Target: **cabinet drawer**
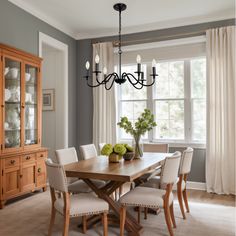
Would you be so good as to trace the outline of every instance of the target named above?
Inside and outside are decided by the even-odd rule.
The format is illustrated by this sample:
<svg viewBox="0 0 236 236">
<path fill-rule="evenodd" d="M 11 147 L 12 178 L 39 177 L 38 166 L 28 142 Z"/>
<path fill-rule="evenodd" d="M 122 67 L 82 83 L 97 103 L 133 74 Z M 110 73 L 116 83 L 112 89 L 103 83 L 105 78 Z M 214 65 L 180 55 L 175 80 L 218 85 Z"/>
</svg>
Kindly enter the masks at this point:
<svg viewBox="0 0 236 236">
<path fill-rule="evenodd" d="M 38 152 L 37 154 L 37 158 L 39 158 L 46 159 L 47 157 L 47 152 Z"/>
<path fill-rule="evenodd" d="M 5 168 L 7 168 L 19 166 L 20 162 L 20 157 L 8 157 L 10 158 L 6 158 L 5 161 Z"/>
<path fill-rule="evenodd" d="M 34 162 L 35 160 L 35 154 L 26 154 L 28 155 L 24 155 L 22 158 L 22 162 L 25 162 L 23 163 L 28 162 Z"/>
</svg>

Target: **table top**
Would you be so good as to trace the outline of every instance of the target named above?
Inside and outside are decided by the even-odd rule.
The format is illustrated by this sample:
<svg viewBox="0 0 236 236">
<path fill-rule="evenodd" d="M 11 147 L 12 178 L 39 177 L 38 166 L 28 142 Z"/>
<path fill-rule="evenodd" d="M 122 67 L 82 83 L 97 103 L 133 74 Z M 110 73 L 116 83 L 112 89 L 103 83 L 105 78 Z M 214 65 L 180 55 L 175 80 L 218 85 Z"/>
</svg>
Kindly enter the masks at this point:
<svg viewBox="0 0 236 236">
<path fill-rule="evenodd" d="M 122 160 L 121 162 L 117 163 L 109 163 L 108 157 L 104 156 L 98 156 L 87 160 L 83 160 L 78 162 L 65 165 L 65 169 L 67 177 L 75 177 L 93 179 L 108 180 L 126 182 L 130 182 L 141 176 L 150 170 L 155 168 L 161 164 L 159 163 L 165 159 L 165 158 L 174 155 L 171 153 L 145 153 L 141 159 L 135 159 L 131 161 L 126 161 Z"/>
</svg>

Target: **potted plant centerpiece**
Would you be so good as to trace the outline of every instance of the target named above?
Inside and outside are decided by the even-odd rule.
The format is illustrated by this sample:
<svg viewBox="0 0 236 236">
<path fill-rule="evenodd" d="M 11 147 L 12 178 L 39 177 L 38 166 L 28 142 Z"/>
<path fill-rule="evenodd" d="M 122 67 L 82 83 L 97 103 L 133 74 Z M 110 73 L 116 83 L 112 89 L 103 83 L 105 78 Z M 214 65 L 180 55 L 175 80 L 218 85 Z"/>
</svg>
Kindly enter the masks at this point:
<svg viewBox="0 0 236 236">
<path fill-rule="evenodd" d="M 134 158 L 134 153 L 132 147 L 131 147 L 127 144 L 118 144 L 114 145 L 114 147 L 110 144 L 105 144 L 102 149 L 101 152 L 101 154 L 109 157 L 109 162 L 120 162 L 120 161 L 124 155 L 124 157 L 125 160 L 132 160 L 133 156 Z"/>
<path fill-rule="evenodd" d="M 154 116 L 149 109 L 145 109 L 144 111 L 139 117 L 137 121 L 136 123 L 135 121 L 134 128 L 131 122 L 129 121 L 127 117 L 121 117 L 121 121 L 116 124 L 121 128 L 123 128 L 126 132 L 127 133 L 131 134 L 134 139 L 135 144 L 134 146 L 135 158 L 139 158 L 143 156 L 143 152 L 141 147 L 140 146 L 140 140 L 141 136 L 145 134 L 146 132 L 151 130 L 157 125 L 155 121 L 154 120 Z"/>
</svg>

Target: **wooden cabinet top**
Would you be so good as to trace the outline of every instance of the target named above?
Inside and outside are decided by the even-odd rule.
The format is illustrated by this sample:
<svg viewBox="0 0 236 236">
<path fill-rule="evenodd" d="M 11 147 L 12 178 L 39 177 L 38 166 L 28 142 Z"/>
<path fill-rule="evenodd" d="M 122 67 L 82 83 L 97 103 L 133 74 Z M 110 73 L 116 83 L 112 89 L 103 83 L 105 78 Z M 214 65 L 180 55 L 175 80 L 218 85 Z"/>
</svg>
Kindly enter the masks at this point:
<svg viewBox="0 0 236 236">
<path fill-rule="evenodd" d="M 4 50 L 3 51 L 11 53 L 16 54 L 23 58 L 23 59 L 30 60 L 40 63 L 41 63 L 42 59 L 42 58 L 39 57 L 30 53 L 28 53 L 24 51 L 11 46 L 10 46 L 0 43 L 0 50 Z"/>
</svg>

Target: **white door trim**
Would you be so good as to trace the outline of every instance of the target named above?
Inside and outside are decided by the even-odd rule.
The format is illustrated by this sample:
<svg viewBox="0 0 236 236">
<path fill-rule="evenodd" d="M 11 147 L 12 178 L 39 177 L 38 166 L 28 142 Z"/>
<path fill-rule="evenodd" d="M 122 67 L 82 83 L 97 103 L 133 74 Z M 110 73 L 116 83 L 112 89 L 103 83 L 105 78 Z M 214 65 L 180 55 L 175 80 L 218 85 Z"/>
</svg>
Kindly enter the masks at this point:
<svg viewBox="0 0 236 236">
<path fill-rule="evenodd" d="M 42 54 L 43 44 L 49 45 L 49 46 L 61 51 L 63 53 L 64 63 L 63 75 L 64 93 L 64 101 L 63 108 L 64 106 L 64 111 L 62 115 L 64 116 L 63 118 L 64 122 L 63 126 L 64 132 L 64 148 L 67 148 L 68 146 L 68 100 L 68 45 L 65 44 L 61 42 L 56 39 L 49 36 L 41 32 L 39 32 L 39 56 L 42 57 Z"/>
</svg>

